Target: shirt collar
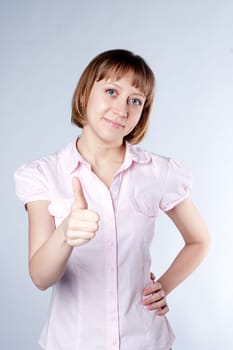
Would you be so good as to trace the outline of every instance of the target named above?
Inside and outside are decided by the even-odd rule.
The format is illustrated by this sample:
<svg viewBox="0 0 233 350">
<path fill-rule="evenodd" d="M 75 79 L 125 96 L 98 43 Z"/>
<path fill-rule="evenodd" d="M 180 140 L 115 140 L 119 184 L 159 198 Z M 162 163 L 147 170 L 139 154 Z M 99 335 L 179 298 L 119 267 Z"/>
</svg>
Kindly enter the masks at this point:
<svg viewBox="0 0 233 350">
<path fill-rule="evenodd" d="M 76 138 L 70 142 L 66 147 L 59 152 L 58 151 L 58 156 L 64 165 L 68 173 L 72 174 L 72 172 L 76 170 L 79 164 L 80 163 L 84 163 L 88 165 L 90 165 L 88 163 L 77 150 L 76 146 L 77 138 Z M 134 162 L 138 163 L 143 164 L 149 163 L 151 161 L 151 157 L 150 153 L 147 152 L 142 150 L 142 149 L 135 145 L 129 144 L 131 143 L 126 142 L 125 145 L 126 145 L 126 149 L 125 158 L 123 163 L 121 167 L 121 171 L 122 170 L 128 167 Z"/>
<path fill-rule="evenodd" d="M 133 145 L 127 142 L 126 143 L 126 148 L 125 161 L 128 159 L 130 159 L 135 162 L 138 163 L 145 164 L 150 162 L 151 160 L 151 154 L 143 150 L 139 147 L 137 145 Z"/>
<path fill-rule="evenodd" d="M 72 174 L 72 173 L 78 166 L 80 162 L 85 162 L 81 155 L 77 150 L 76 146 L 77 138 L 75 138 L 64 148 L 60 151 L 58 152 L 58 156 L 65 169 L 64 170 L 68 172 L 66 173 Z"/>
</svg>

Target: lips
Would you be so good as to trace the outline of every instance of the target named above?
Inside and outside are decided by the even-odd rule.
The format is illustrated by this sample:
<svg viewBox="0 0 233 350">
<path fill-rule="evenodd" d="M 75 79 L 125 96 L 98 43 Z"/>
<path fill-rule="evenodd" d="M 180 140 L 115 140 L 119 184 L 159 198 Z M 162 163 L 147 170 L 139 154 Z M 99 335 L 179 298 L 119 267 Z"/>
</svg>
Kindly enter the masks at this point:
<svg viewBox="0 0 233 350">
<path fill-rule="evenodd" d="M 103 118 L 108 124 L 114 128 L 124 128 L 125 126 L 119 122 L 118 121 L 114 121 L 106 118 Z"/>
</svg>

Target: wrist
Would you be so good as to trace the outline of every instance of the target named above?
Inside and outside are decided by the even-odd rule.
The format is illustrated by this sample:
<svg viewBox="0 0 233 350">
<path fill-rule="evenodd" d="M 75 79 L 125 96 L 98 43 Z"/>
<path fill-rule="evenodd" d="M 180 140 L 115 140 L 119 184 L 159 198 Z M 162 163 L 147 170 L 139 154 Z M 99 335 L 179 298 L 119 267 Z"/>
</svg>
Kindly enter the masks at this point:
<svg viewBox="0 0 233 350">
<path fill-rule="evenodd" d="M 68 217 L 64 219 L 60 225 L 56 228 L 56 232 L 58 233 L 59 239 L 62 244 L 66 244 L 66 245 L 70 246 L 67 242 L 67 234 L 66 236 L 67 229 Z"/>
</svg>

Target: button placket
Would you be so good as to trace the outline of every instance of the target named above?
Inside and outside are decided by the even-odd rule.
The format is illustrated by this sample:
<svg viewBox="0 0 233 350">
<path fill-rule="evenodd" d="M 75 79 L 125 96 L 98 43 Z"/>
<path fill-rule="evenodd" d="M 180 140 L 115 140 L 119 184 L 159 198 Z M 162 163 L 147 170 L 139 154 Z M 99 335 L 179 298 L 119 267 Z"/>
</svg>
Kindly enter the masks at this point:
<svg viewBox="0 0 233 350">
<path fill-rule="evenodd" d="M 108 345 L 107 349 L 119 349 L 119 325 L 118 302 L 118 296 L 117 255 L 117 235 L 115 222 L 114 205 L 110 191 L 106 189 L 104 197 L 107 202 L 104 218 L 105 236 L 105 240 L 106 272 L 105 270 L 106 278 L 106 321 L 107 341 Z"/>
</svg>

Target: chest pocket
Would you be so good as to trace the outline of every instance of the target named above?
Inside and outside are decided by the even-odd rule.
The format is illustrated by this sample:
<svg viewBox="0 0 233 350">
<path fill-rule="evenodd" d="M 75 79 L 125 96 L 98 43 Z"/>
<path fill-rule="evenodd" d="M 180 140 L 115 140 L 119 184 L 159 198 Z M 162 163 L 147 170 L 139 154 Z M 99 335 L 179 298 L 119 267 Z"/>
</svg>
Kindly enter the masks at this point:
<svg viewBox="0 0 233 350">
<path fill-rule="evenodd" d="M 156 179 L 152 172 L 148 176 L 148 168 L 146 172 L 142 169 L 137 169 L 137 172 L 132 172 L 129 177 L 130 199 L 131 203 L 138 212 L 146 216 L 151 217 L 157 217 L 158 215 L 160 196 L 161 198 L 160 192 L 160 188 L 158 188 Z"/>
</svg>

